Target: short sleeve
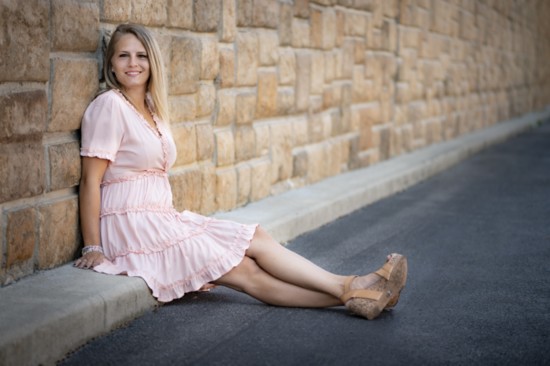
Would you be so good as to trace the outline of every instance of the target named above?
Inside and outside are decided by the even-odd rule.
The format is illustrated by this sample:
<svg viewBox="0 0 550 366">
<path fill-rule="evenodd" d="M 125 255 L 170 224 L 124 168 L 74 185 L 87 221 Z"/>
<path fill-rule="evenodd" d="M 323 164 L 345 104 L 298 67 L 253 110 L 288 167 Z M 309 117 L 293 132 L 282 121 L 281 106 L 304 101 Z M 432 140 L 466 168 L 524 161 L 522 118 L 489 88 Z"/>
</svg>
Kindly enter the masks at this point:
<svg viewBox="0 0 550 366">
<path fill-rule="evenodd" d="M 83 116 L 81 128 L 81 149 L 80 156 L 95 157 L 109 160 L 114 162 L 123 137 L 123 115 L 121 109 L 121 104 L 116 95 L 112 92 L 106 92 L 98 97 L 90 103 Z"/>
</svg>

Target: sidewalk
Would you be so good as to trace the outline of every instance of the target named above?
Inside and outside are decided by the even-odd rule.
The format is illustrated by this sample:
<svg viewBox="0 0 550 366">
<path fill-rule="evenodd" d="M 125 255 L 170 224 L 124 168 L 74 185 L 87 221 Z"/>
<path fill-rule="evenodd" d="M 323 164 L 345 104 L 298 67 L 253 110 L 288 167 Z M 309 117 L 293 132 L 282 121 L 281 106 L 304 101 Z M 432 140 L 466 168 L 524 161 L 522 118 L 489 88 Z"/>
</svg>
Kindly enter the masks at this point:
<svg viewBox="0 0 550 366">
<path fill-rule="evenodd" d="M 22 280 L 13 285 L 0 289 L 0 365 L 51 364 L 88 340 L 104 333 L 154 307 L 155 303 L 142 279 L 102 275 L 89 271 L 76 270 L 70 264 L 60 268 L 38 274 Z M 488 146 L 505 140 L 550 117 L 550 109 L 501 123 L 486 129 L 363 169 L 327 179 L 317 184 L 269 198 L 217 217 L 245 222 L 258 221 L 279 240 L 284 242 L 368 204 L 402 190 L 445 169 Z"/>
</svg>

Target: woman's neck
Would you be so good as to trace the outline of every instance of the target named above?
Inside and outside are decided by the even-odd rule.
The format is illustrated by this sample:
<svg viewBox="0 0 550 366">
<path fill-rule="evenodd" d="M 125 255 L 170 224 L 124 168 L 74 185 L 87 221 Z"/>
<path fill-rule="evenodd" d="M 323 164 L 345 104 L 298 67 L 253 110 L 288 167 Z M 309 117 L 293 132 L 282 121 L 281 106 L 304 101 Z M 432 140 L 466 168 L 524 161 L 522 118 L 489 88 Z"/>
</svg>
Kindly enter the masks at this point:
<svg viewBox="0 0 550 366">
<path fill-rule="evenodd" d="M 122 90 L 131 103 L 139 110 L 141 111 L 146 110 L 146 106 L 145 101 L 146 92 L 145 90 L 129 89 L 122 89 Z"/>
</svg>

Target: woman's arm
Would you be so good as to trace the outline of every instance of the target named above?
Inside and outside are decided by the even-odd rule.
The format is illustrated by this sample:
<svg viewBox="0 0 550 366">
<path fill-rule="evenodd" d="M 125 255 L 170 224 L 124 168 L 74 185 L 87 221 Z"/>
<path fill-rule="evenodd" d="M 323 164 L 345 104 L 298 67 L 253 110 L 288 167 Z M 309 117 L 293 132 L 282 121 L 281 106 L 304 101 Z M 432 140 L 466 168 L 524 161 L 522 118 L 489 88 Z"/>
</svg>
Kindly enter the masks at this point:
<svg viewBox="0 0 550 366">
<path fill-rule="evenodd" d="M 79 207 L 80 205 L 80 220 L 84 246 L 101 246 L 100 225 L 100 185 L 104 174 L 109 163 L 109 160 L 87 157 L 82 157 L 82 172 L 80 184 Z M 103 261 L 104 257 L 102 253 L 97 251 L 90 251 L 75 261 L 75 266 L 81 268 L 92 268 L 96 265 L 98 265 Z"/>
</svg>

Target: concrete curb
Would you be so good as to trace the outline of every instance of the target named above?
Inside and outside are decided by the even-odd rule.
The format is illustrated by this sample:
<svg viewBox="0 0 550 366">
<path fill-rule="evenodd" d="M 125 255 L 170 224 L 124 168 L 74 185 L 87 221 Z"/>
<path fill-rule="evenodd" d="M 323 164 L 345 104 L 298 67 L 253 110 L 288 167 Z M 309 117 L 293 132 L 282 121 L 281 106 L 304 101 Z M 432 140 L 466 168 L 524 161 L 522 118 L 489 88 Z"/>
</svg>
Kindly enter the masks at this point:
<svg viewBox="0 0 550 366">
<path fill-rule="evenodd" d="M 67 265 L 37 274 L 6 287 L 0 289 L 0 365 L 22 365 L 53 364 L 67 353 L 93 338 L 105 333 L 151 309 L 157 304 L 144 282 L 139 278 L 103 275 L 90 271 L 83 271 Z M 493 144 L 501 142 L 536 125 L 550 116 L 548 108 L 479 131 L 365 168 L 330 178 L 316 184 L 271 197 L 230 212 L 216 215 L 216 217 L 244 222 L 258 222 L 278 240 L 284 242 L 371 203 L 400 191 L 433 175 Z"/>
</svg>

